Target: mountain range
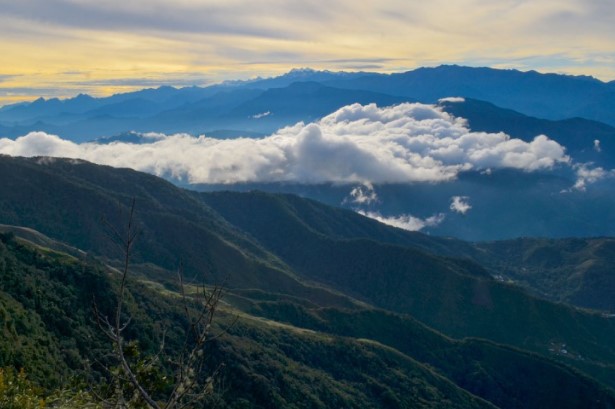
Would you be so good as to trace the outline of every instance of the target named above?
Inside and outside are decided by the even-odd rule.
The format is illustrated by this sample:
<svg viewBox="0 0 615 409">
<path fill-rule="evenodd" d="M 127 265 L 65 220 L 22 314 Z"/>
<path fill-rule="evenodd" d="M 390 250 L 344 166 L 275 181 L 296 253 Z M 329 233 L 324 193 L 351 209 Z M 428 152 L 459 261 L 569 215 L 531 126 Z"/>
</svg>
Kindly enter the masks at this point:
<svg viewBox="0 0 615 409">
<path fill-rule="evenodd" d="M 374 103 L 386 105 L 407 101 L 435 103 L 441 98 L 457 96 L 487 101 L 501 107 L 514 110 L 526 115 L 554 120 L 563 120 L 576 117 L 599 121 L 615 127 L 615 84 L 602 82 L 592 77 L 563 75 L 455 66 L 440 66 L 387 75 L 367 72 L 341 73 L 305 69 L 292 71 L 282 76 L 266 79 L 230 82 L 204 87 L 175 88 L 167 86 L 99 98 L 82 94 L 70 99 L 39 99 L 30 103 L 21 103 L 0 108 L 0 136 L 17 137 L 32 131 L 43 131 L 81 142 L 103 137 L 109 137 L 129 131 L 202 134 L 225 130 L 235 135 L 254 132 L 269 134 L 284 126 L 300 121 L 312 121 L 351 103 Z"/>
<path fill-rule="evenodd" d="M 0 135 L 14 139 L 35 130 L 58 135 L 66 141 L 82 142 L 96 140 L 97 144 L 153 144 L 170 133 L 185 132 L 195 136 L 204 133 L 211 138 L 231 140 L 242 137 L 260 140 L 284 127 L 304 122 L 307 127 L 339 109 L 346 109 L 356 103 L 386 106 L 419 101 L 465 121 L 469 133 L 488 133 L 493 139 L 504 133 L 512 140 L 525 142 L 530 146 L 538 135 L 544 135 L 564 148 L 567 162 L 531 170 L 506 167 L 478 167 L 437 183 L 373 181 L 370 174 L 362 177 L 367 184 L 305 178 L 280 182 L 274 179 L 234 182 L 232 173 L 220 183 L 182 175 L 174 162 L 165 170 L 159 160 L 139 168 L 165 177 L 177 185 L 203 191 L 227 190 L 248 191 L 255 189 L 281 193 L 288 192 L 357 211 L 400 226 L 399 220 L 414 220 L 407 227 L 442 236 L 452 236 L 468 240 L 499 240 L 520 237 L 566 237 L 607 236 L 615 234 L 615 191 L 611 182 L 615 167 L 615 120 L 612 115 L 614 85 L 588 77 L 453 66 L 439 66 L 390 75 L 365 72 L 348 73 L 308 70 L 294 70 L 280 77 L 230 82 L 204 87 L 173 88 L 168 86 L 99 98 L 82 95 L 67 100 L 45 99 L 0 108 Z M 209 174 L 236 168 L 238 164 L 224 163 L 224 159 L 201 159 L 195 153 L 190 166 L 200 168 L 199 161 L 215 163 Z M 342 165 L 349 160 L 360 162 L 355 153 L 341 151 L 328 163 Z M 181 164 L 186 146 L 159 153 Z M 358 188 L 373 196 L 373 200 L 359 202 L 350 194 Z M 115 165 L 120 151 L 105 161 L 97 155 L 88 159 Z M 74 149 L 58 148 L 57 156 L 73 156 Z M 36 154 L 53 154 L 41 142 Z M 244 157 L 254 155 L 249 148 L 228 148 L 227 151 L 245 149 Z M 466 205 L 461 210 L 452 207 L 455 200 Z M 122 160 L 120 166 L 136 166 L 133 162 Z M 27 146 L 20 154 L 31 155 Z M 267 153 L 260 162 L 272 160 Z M 296 155 L 287 151 L 286 158 Z"/>
<path fill-rule="evenodd" d="M 51 391 L 82 370 L 85 361 L 104 357 L 105 341 L 90 318 L 92 295 L 101 301 L 100 309 L 110 308 L 121 254 L 109 239 L 107 226 L 124 224 L 133 198 L 136 204 L 135 220 L 139 233 L 132 255 L 129 308 L 134 318 L 128 336 L 138 341 L 144 353 L 156 352 L 159 325 L 179 326 L 175 271 L 181 262 L 186 279 L 211 285 L 223 283 L 228 290 L 216 326 L 225 332 L 209 345 L 210 364 L 225 363 L 217 402 L 228 408 L 353 407 L 609 408 L 615 406 L 615 324 L 611 292 L 615 280 L 609 269 L 612 242 L 607 239 L 567 240 L 535 239 L 474 243 L 401 230 L 349 211 L 293 195 L 258 192 L 200 192 L 183 189 L 152 175 L 75 160 L 45 157 L 23 158 L 0 156 L 0 309 L 3 335 L 0 341 L 0 366 L 25 367 L 35 382 Z M 177 342 L 171 330 L 168 342 L 171 347 Z"/>
</svg>

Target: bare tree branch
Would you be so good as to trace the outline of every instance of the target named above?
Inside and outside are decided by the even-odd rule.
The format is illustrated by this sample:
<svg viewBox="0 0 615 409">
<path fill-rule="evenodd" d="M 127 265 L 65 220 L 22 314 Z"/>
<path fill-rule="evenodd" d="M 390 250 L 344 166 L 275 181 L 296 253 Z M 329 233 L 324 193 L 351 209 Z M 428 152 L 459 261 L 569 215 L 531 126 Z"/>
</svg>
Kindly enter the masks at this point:
<svg viewBox="0 0 615 409">
<path fill-rule="evenodd" d="M 204 347 L 211 337 L 211 326 L 223 293 L 222 287 L 216 286 L 208 293 L 204 287 L 197 286 L 197 292 L 192 298 L 187 294 L 184 281 L 183 266 L 181 262 L 177 272 L 180 298 L 187 325 L 183 345 L 180 351 L 167 361 L 175 370 L 174 383 L 165 403 L 156 402 L 143 384 L 126 356 L 125 348 L 126 344 L 123 334 L 132 321 L 132 316 L 125 317 L 124 309 L 125 305 L 131 254 L 138 234 L 135 219 L 135 199 L 133 199 L 125 229 L 121 232 L 107 222 L 106 226 L 111 239 L 121 250 L 123 256 L 119 287 L 117 291 L 113 321 L 100 312 L 93 298 L 93 311 L 97 326 L 113 345 L 113 355 L 119 364 L 120 374 L 106 368 L 114 380 L 115 394 L 114 406 L 120 408 L 128 408 L 130 403 L 142 399 L 150 409 L 170 409 L 187 408 L 210 395 L 213 389 L 213 380 L 224 365 L 219 365 L 201 385 L 201 379 L 205 361 Z M 163 331 L 159 350 L 157 354 L 145 361 L 141 368 L 148 369 L 161 362 L 160 357 L 164 354 L 166 331 Z M 125 382 L 132 386 L 132 395 L 126 400 L 123 389 Z"/>
</svg>

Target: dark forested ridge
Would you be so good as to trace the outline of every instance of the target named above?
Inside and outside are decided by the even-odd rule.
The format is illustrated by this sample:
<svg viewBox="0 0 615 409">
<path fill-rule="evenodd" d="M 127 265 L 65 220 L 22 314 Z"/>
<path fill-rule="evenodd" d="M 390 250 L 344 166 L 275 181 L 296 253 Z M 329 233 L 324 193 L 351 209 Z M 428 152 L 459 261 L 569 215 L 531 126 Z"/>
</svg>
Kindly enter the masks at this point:
<svg viewBox="0 0 615 409">
<path fill-rule="evenodd" d="M 496 242 L 481 243 L 477 245 L 482 251 L 477 254 L 483 262 L 507 277 L 535 290 L 539 294 L 555 300 L 562 301 L 588 308 L 603 310 L 610 314 L 615 313 L 615 239 L 603 237 L 601 238 L 574 238 L 557 240 L 526 238 Z"/>
<path fill-rule="evenodd" d="M 160 324 L 172 328 L 181 323 L 173 272 L 182 258 L 187 277 L 215 284 L 223 281 L 228 289 L 217 325 L 228 332 L 210 345 L 211 363 L 225 362 L 216 399 L 225 407 L 285 408 L 396 407 L 606 408 L 615 406 L 615 349 L 615 322 L 602 312 L 584 312 L 567 305 L 546 301 L 496 277 L 498 272 L 521 282 L 510 268 L 520 251 L 532 266 L 539 266 L 540 250 L 528 257 L 526 248 L 503 243 L 477 244 L 401 231 L 352 213 L 293 196 L 258 193 L 198 193 L 182 190 L 158 178 L 133 171 L 62 159 L 0 157 L 0 224 L 4 224 L 0 247 L 0 304 L 1 316 L 0 367 L 25 368 L 35 382 L 52 391 L 83 371 L 83 364 L 108 348 L 91 319 L 91 299 L 112 300 L 117 275 L 111 267 L 119 256 L 109 243 L 101 217 L 112 223 L 120 223 L 133 196 L 137 204 L 136 219 L 141 233 L 134 253 L 129 305 L 135 319 L 129 336 L 139 340 L 143 352 L 154 351 L 160 336 Z M 543 259 L 552 268 L 560 260 L 581 264 L 584 252 L 568 250 L 571 255 Z M 597 246 L 591 254 L 596 258 L 608 255 L 608 249 Z M 528 286 L 549 285 L 539 280 L 526 280 Z"/>
<path fill-rule="evenodd" d="M 444 401 L 457 408 L 487 408 L 491 406 L 416 361 L 381 346 L 363 343 L 359 341 L 281 329 L 247 317 L 234 324 L 227 335 L 210 346 L 211 365 L 223 360 L 228 368 L 221 376 L 226 386 L 216 398 L 224 402 L 226 407 L 286 408 L 291 407 L 379 407 L 388 400 L 399 404 L 432 407 Z M 0 346 L 0 367 L 26 368 L 31 379 L 50 389 L 66 386 L 76 375 L 94 377 L 95 373 L 83 373 L 85 362 L 104 359 L 108 345 L 92 321 L 91 298 L 95 294 L 102 307 L 113 299 L 112 277 L 98 266 L 87 266 L 64 254 L 48 251 L 18 242 L 10 235 L 0 235 L 0 308 L 3 330 Z M 134 301 L 130 304 L 134 323 L 128 336 L 138 340 L 142 351 L 154 353 L 160 334 L 155 328 L 163 323 L 175 333 L 182 326 L 176 321 L 182 316 L 170 300 L 134 281 L 132 290 Z M 230 319 L 221 316 L 217 325 L 229 325 Z M 169 347 L 182 348 L 170 336 Z M 154 316 L 163 316 L 163 322 L 154 322 Z M 372 386 L 366 391 L 362 386 L 371 382 Z"/>
</svg>

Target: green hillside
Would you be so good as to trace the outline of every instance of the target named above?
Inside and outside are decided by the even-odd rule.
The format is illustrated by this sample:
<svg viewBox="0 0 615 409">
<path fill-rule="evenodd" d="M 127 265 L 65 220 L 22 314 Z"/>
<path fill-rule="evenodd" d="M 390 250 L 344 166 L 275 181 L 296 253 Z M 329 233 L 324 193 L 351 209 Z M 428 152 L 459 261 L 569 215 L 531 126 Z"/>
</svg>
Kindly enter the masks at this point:
<svg viewBox="0 0 615 409">
<path fill-rule="evenodd" d="M 217 399 L 227 400 L 230 407 L 340 407 L 380 407 L 383 402 L 390 407 L 438 407 L 444 402 L 459 408 L 486 408 L 490 406 L 413 360 L 386 348 L 356 340 L 320 335 L 267 324 L 262 321 L 245 316 L 233 325 L 227 336 L 216 341 L 211 350 L 212 367 L 217 359 L 228 365 L 222 379 L 232 385 L 232 393 L 224 394 L 222 389 Z M 92 320 L 91 297 L 96 296 L 102 309 L 107 309 L 114 298 L 113 285 L 115 278 L 98 266 L 84 264 L 66 255 L 21 244 L 9 235 L 0 235 L 0 309 L 2 320 L 3 336 L 0 342 L 0 367 L 26 368 L 32 380 L 51 389 L 63 386 L 74 376 L 83 373 L 85 360 L 95 361 L 104 359 L 108 345 Z M 143 284 L 133 282 L 131 309 L 133 317 L 128 337 L 139 340 L 140 347 L 147 352 L 155 351 L 161 323 L 174 332 L 182 331 L 181 315 L 171 299 L 147 289 Z M 227 310 L 220 319 L 219 326 L 227 326 L 231 312 Z M 169 337 L 170 346 L 181 348 L 176 342 L 181 337 Z M 153 321 L 156 316 L 162 317 L 162 322 Z M 338 358 L 322 359 L 326 356 Z"/>
<path fill-rule="evenodd" d="M 182 263 L 186 277 L 241 288 L 258 288 L 308 296 L 326 304 L 349 304 L 345 298 L 299 282 L 291 271 L 273 255 L 263 250 L 262 246 L 228 223 L 191 194 L 159 178 L 130 170 L 99 166 L 80 161 L 39 158 L 32 159 L 0 157 L 0 224 L 24 226 L 86 251 L 112 259 L 122 257 L 110 237 L 108 225 L 123 226 L 128 216 L 128 206 L 134 196 L 139 211 L 136 215 L 139 235 L 133 254 L 134 263 L 148 262 L 173 271 Z"/>
<path fill-rule="evenodd" d="M 428 365 L 455 382 L 459 386 L 503 408 L 524 407 L 580 407 L 597 403 L 603 399 L 596 396 L 585 395 L 586 387 L 594 382 L 575 371 L 538 356 L 483 340 L 475 339 L 454 340 L 432 330 L 408 316 L 395 314 L 381 310 L 343 311 L 337 309 L 300 307 L 288 303 L 262 302 L 254 306 L 255 311 L 277 320 L 316 330 L 355 338 L 368 339 L 390 346 Z M 526 374 L 543 374 L 538 377 Z"/>
<path fill-rule="evenodd" d="M 214 326 L 227 332 L 208 346 L 212 368 L 224 361 L 225 368 L 212 398 L 224 407 L 277 408 L 399 407 L 606 408 L 615 406 L 615 349 L 615 320 L 531 296 L 518 287 L 493 280 L 495 258 L 480 260 L 476 253 L 490 254 L 478 245 L 404 232 L 353 214 L 292 196 L 230 193 L 202 194 L 182 190 L 158 178 L 131 171 L 60 159 L 0 157 L 0 223 L 5 234 L 0 235 L 0 314 L 3 337 L 0 341 L 0 367 L 25 368 L 34 382 L 52 391 L 76 376 L 94 381 L 104 375 L 100 368 L 84 375 L 84 361 L 94 362 L 110 349 L 92 319 L 92 297 L 104 312 L 113 310 L 118 275 L 114 269 L 120 256 L 109 239 L 108 228 L 126 223 L 127 207 L 135 197 L 139 233 L 132 261 L 128 308 L 133 318 L 127 337 L 138 341 L 143 354 L 153 354 L 160 343 L 161 327 L 173 329 L 165 347 L 172 351 L 181 341 L 185 322 L 177 296 L 176 271 L 182 259 L 187 283 L 224 284 L 228 291 Z"/>
<path fill-rule="evenodd" d="M 489 408 L 488 400 L 500 408 L 527 407 L 604 407 L 615 402 L 615 394 L 582 375 L 542 358 L 480 340 L 453 341 L 410 318 L 372 309 L 357 310 L 306 308 L 292 302 L 265 301 L 247 298 L 245 294 L 231 294 L 217 325 L 228 331 L 211 345 L 209 364 L 214 367 L 223 362 L 225 366 L 219 381 L 225 386 L 212 398 L 225 407 L 321 408 L 352 407 L 422 407 Z M 94 361 L 104 356 L 108 346 L 91 318 L 91 297 L 96 296 L 104 309 L 112 308 L 103 301 L 113 299 L 113 282 L 118 278 L 93 260 L 86 265 L 70 256 L 19 242 L 9 235 L 0 235 L 1 297 L 12 302 L 2 304 L 4 335 L 0 348 L 3 367 L 27 368 L 32 380 L 51 389 L 60 387 L 77 374 L 82 374 L 85 360 Z M 156 350 L 160 323 L 174 332 L 181 332 L 181 314 L 167 293 L 155 292 L 142 283 L 133 281 L 130 307 L 134 325 L 129 334 L 145 352 Z M 239 298 L 245 299 L 250 307 L 242 311 L 234 309 Z M 544 376 L 528 378 L 521 376 L 529 371 Z M 170 337 L 169 346 L 175 348 L 178 337 Z M 566 394 L 553 393 L 558 387 L 565 387 Z M 29 297 L 36 293 L 34 304 Z M 265 321 L 256 316 L 268 316 Z"/>
<path fill-rule="evenodd" d="M 437 237 L 391 227 L 346 209 L 332 207 L 310 199 L 288 194 L 275 194 L 258 191 L 243 193 L 228 191 L 210 193 L 200 193 L 199 197 L 209 206 L 214 208 L 232 222 L 242 226 L 245 231 L 257 230 L 262 234 L 276 234 L 261 228 L 266 224 L 273 224 L 278 231 L 283 224 L 287 230 L 304 229 L 334 239 L 371 239 L 379 242 L 413 247 L 428 253 L 447 256 L 472 255 L 477 251 L 470 243 L 452 238 Z"/>
<path fill-rule="evenodd" d="M 559 305 L 531 296 L 520 288 L 492 279 L 483 268 L 471 261 L 439 257 L 427 254 L 410 247 L 387 244 L 367 239 L 341 239 L 313 228 L 314 222 L 305 222 L 297 212 L 268 211 L 269 207 L 252 204 L 264 201 L 284 202 L 286 198 L 258 193 L 243 194 L 229 193 L 202 194 L 202 199 L 230 221 L 251 234 L 265 246 L 306 278 L 323 282 L 374 305 L 393 311 L 410 314 L 424 323 L 453 337 L 480 337 L 554 357 L 588 371 L 614 386 L 615 382 L 615 350 L 610 340 L 615 338 L 615 322 L 597 314 L 584 313 L 566 305 Z M 567 344 L 571 353 L 559 354 L 557 345 Z M 464 250 L 464 246 L 452 241 L 453 251 Z M 257 217 L 251 217 L 253 208 L 261 209 Z M 476 250 L 467 250 L 473 255 Z"/>
<path fill-rule="evenodd" d="M 567 302 L 584 307 L 615 312 L 615 240 L 611 238 L 567 239 L 543 239 L 523 238 L 521 239 L 496 242 L 479 243 L 481 261 L 513 280 L 533 289 L 539 294 L 554 300 Z"/>
</svg>

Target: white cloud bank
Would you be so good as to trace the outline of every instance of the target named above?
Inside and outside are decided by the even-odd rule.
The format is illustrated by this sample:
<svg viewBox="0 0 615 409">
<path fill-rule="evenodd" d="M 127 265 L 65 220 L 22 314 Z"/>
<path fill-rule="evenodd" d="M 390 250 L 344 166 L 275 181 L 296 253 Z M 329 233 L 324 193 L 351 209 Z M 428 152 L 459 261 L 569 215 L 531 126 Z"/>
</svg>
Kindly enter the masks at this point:
<svg viewBox="0 0 615 409">
<path fill-rule="evenodd" d="M 543 135 L 539 135 L 530 142 L 514 139 L 503 133 L 472 132 L 464 119 L 455 118 L 433 105 L 407 103 L 391 107 L 380 108 L 373 104 L 364 106 L 357 104 L 344 107 L 315 123 L 308 124 L 300 123 L 282 129 L 270 136 L 260 139 L 243 138 L 228 140 L 219 140 L 204 136 L 194 137 L 184 134 L 165 136 L 157 134 L 152 143 L 141 145 L 117 142 L 105 145 L 93 143 L 78 144 L 41 132 L 34 132 L 14 140 L 0 139 L 0 153 L 16 156 L 51 156 L 76 158 L 117 167 L 128 167 L 160 176 L 174 178 L 193 183 L 221 183 L 289 181 L 303 183 L 374 183 L 440 182 L 454 179 L 461 171 L 497 168 L 509 168 L 531 171 L 551 168 L 559 163 L 570 163 L 563 146 Z"/>
</svg>

